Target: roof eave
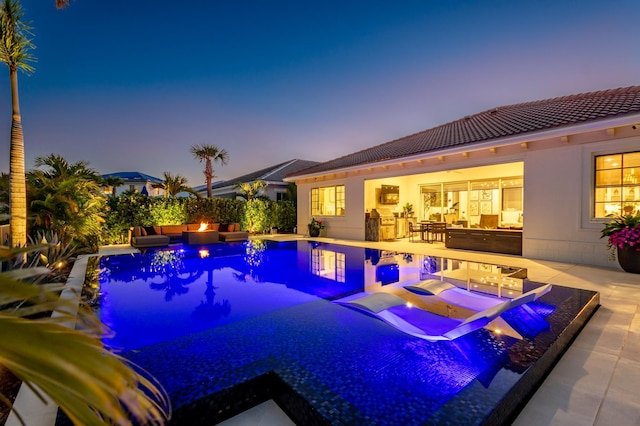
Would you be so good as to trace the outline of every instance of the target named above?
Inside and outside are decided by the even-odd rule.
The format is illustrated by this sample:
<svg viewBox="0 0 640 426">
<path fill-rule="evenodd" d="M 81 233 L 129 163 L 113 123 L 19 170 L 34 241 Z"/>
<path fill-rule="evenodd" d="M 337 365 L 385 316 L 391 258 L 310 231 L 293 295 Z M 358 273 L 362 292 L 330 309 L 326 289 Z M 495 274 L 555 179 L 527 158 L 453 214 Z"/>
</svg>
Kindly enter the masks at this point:
<svg viewBox="0 0 640 426">
<path fill-rule="evenodd" d="M 599 130 L 636 123 L 640 124 L 640 113 L 627 114 L 606 119 L 596 120 L 581 123 L 524 133 L 512 136 L 497 138 L 475 143 L 474 142 L 453 147 L 424 152 L 417 154 L 378 161 L 362 163 L 351 166 L 334 168 L 315 173 L 303 174 L 288 176 L 282 179 L 286 182 L 294 182 L 298 180 L 322 177 L 329 174 L 342 173 L 359 170 L 376 166 L 382 166 L 394 164 L 400 161 L 409 161 L 422 159 L 443 154 L 453 154 L 468 151 L 472 148 L 476 150 L 546 139 Z"/>
</svg>

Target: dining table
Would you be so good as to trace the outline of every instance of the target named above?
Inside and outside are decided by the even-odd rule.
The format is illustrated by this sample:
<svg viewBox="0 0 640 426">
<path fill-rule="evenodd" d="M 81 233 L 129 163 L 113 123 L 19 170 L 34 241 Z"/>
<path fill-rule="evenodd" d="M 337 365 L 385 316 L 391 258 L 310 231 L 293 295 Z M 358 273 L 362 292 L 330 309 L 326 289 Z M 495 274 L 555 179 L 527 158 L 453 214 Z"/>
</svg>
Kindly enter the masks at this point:
<svg viewBox="0 0 640 426">
<path fill-rule="evenodd" d="M 419 222 L 421 240 L 424 241 L 431 243 L 432 241 L 430 237 L 431 236 L 431 232 L 433 221 L 421 221 L 423 222 Z"/>
<path fill-rule="evenodd" d="M 435 239 L 434 236 L 434 228 L 442 228 L 446 227 L 446 222 L 426 221 L 422 221 L 418 223 L 420 227 L 421 240 L 432 244 Z"/>
</svg>

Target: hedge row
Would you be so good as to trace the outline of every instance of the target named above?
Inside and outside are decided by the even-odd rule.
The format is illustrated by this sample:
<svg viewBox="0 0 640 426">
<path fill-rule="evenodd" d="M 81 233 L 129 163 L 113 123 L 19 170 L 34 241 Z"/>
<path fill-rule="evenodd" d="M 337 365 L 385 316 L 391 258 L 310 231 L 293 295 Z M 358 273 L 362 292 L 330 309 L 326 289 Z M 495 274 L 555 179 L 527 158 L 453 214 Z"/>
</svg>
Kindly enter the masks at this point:
<svg viewBox="0 0 640 426">
<path fill-rule="evenodd" d="M 117 197 L 110 197 L 108 201 L 108 210 L 105 216 L 105 225 L 103 239 L 104 244 L 123 243 L 127 241 L 129 228 L 133 226 L 144 226 L 193 223 L 227 223 L 236 222 L 240 223 L 243 230 L 247 230 L 253 234 L 269 232 L 274 226 L 281 232 L 291 232 L 296 225 L 296 209 L 293 203 L 289 201 L 255 200 L 244 200 L 213 198 L 185 198 L 181 197 L 163 198 L 150 197 L 139 194 L 126 193 Z"/>
</svg>

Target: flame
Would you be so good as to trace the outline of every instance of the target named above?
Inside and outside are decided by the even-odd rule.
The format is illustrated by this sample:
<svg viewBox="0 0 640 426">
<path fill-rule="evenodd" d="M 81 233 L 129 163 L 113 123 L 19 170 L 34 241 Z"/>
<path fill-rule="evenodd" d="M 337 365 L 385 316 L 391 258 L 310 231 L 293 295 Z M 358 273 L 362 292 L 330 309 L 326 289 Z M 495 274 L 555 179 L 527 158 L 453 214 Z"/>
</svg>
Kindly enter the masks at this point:
<svg viewBox="0 0 640 426">
<path fill-rule="evenodd" d="M 209 251 L 204 249 L 202 250 L 200 250 L 199 253 L 200 258 L 204 258 L 202 259 L 209 257 Z"/>
<path fill-rule="evenodd" d="M 201 223 L 199 228 L 198 228 L 197 232 L 202 232 L 207 230 L 208 226 L 208 224 L 206 223 Z"/>
</svg>

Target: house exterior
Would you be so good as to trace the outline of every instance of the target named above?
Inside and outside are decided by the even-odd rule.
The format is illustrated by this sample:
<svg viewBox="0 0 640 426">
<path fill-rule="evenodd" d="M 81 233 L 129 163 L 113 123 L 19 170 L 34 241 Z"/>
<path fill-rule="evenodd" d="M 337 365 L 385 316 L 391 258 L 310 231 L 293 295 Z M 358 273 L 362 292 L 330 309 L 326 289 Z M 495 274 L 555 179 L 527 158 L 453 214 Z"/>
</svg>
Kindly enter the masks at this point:
<svg viewBox="0 0 640 426">
<path fill-rule="evenodd" d="M 134 191 L 144 193 L 151 196 L 164 196 L 164 190 L 161 188 L 154 187 L 154 185 L 163 183 L 163 180 L 140 172 L 118 172 L 116 173 L 105 174 L 101 176 L 104 180 L 111 177 L 116 177 L 120 178 L 124 181 L 123 185 L 116 187 L 116 196 L 128 191 Z M 106 185 L 103 190 L 106 195 L 111 195 L 113 188 Z"/>
<path fill-rule="evenodd" d="M 522 255 L 531 258 L 613 267 L 618 265 L 610 262 L 605 240 L 600 238 L 601 225 L 612 215 L 639 211 L 640 207 L 640 86 L 636 86 L 561 97 L 495 108 L 289 174 L 285 180 L 298 184 L 298 230 L 304 231 L 312 217 L 324 219 L 326 236 L 354 240 L 365 240 L 367 236 L 366 223 L 374 209 L 402 218 L 407 202 L 412 205 L 416 221 L 431 220 L 446 222 L 448 227 L 482 228 L 481 218 L 494 218 L 494 228 L 515 230 L 522 237 Z M 395 237 L 407 236 L 406 230 L 396 230 Z"/>
<path fill-rule="evenodd" d="M 228 180 L 212 184 L 212 197 L 235 199 L 238 190 L 236 185 L 242 183 L 252 183 L 260 180 L 264 181 L 267 185 L 264 193 L 269 199 L 277 201 L 285 199 L 289 183 L 284 181 L 285 176 L 303 169 L 319 164 L 319 162 L 298 159 L 294 159 Z M 202 189 L 197 189 L 203 196 L 207 195 L 206 186 Z"/>
</svg>

